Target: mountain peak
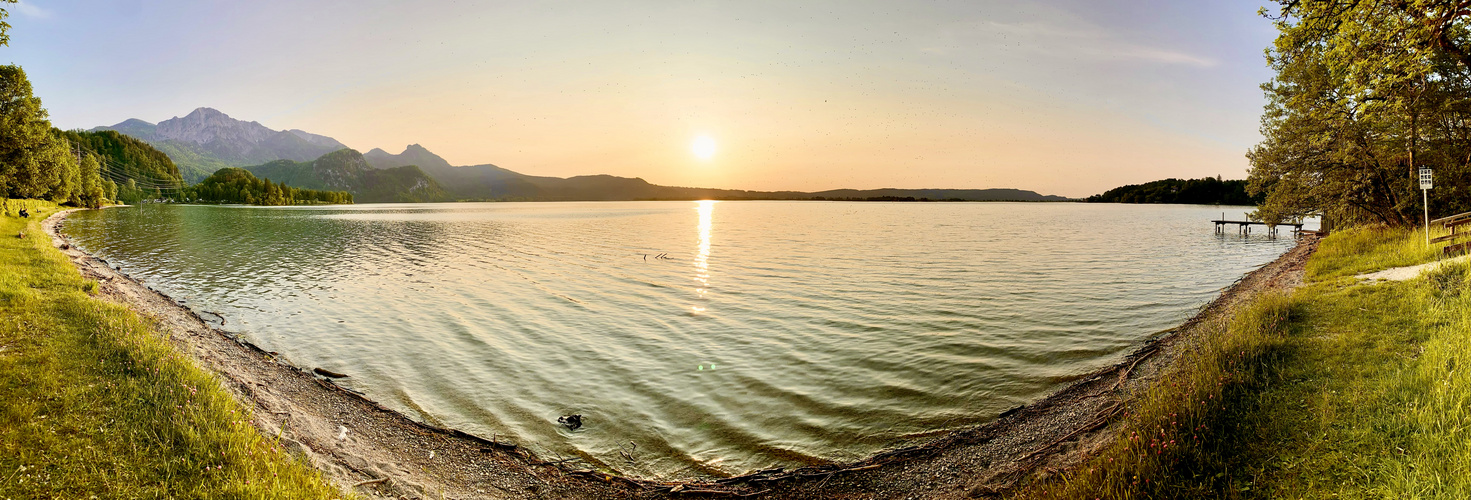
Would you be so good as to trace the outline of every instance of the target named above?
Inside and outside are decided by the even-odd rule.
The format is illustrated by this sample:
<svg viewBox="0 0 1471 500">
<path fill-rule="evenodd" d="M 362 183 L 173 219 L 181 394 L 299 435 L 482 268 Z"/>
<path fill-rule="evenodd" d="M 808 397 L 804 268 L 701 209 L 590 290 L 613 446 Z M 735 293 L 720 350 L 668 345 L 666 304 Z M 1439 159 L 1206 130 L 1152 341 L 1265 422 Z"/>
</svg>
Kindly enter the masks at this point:
<svg viewBox="0 0 1471 500">
<path fill-rule="evenodd" d="M 402 153 L 396 155 L 387 153 L 377 148 L 364 155 L 373 168 L 383 169 L 402 166 L 415 165 L 427 170 L 452 167 L 448 162 L 419 144 L 409 144 Z"/>
<path fill-rule="evenodd" d="M 184 117 L 187 119 L 204 119 L 220 117 L 229 119 L 229 116 L 215 109 L 207 107 L 199 107 L 194 110 Z"/>
<path fill-rule="evenodd" d="M 236 120 L 215 109 L 202 107 L 194 110 L 182 118 L 177 117 L 158 123 L 156 131 L 159 138 L 197 144 L 205 144 L 214 141 L 224 141 L 235 154 L 248 149 L 249 145 L 260 143 L 275 132 L 257 123 Z"/>
<path fill-rule="evenodd" d="M 139 119 L 131 118 L 112 126 L 115 129 L 129 127 L 136 127 L 140 126 L 153 127 L 155 124 Z"/>
<path fill-rule="evenodd" d="M 145 141 L 162 149 L 180 166 L 193 166 L 210 173 L 222 165 L 237 166 L 259 164 L 279 159 L 287 159 L 297 161 L 311 160 L 346 146 L 332 138 L 294 129 L 286 131 L 274 130 L 254 121 L 237 120 L 214 108 L 199 106 L 183 117 L 175 117 L 153 124 L 137 119 L 130 119 L 110 127 L 98 127 L 98 129 L 111 129 Z"/>
<path fill-rule="evenodd" d="M 300 138 L 310 144 L 318 146 L 336 149 L 346 148 L 347 146 L 330 137 L 314 134 L 298 129 L 291 129 L 286 131 Z"/>
</svg>

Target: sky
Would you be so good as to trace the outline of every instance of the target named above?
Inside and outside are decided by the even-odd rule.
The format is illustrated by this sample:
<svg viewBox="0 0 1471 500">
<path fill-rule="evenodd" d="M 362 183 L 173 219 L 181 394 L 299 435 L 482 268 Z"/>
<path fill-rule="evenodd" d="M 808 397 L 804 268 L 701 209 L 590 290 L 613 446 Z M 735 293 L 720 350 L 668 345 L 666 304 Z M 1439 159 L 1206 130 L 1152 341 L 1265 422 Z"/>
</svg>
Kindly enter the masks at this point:
<svg viewBox="0 0 1471 500">
<path fill-rule="evenodd" d="M 582 2 L 378 1 L 25 0 L 8 6 L 11 44 L 0 48 L 0 62 L 22 65 L 57 128 L 89 128 L 135 118 L 155 123 L 205 106 L 277 129 L 295 129 L 330 136 L 362 152 L 379 147 L 394 154 L 417 142 L 455 165 L 493 164 L 526 174 L 557 176 L 604 174 L 643 178 L 655 184 L 739 189 L 811 191 L 840 188 L 1017 188 L 1074 197 L 1167 177 L 1246 176 L 1246 152 L 1262 138 L 1257 130 L 1264 100 L 1259 85 L 1272 77 L 1262 55 L 1276 31 L 1256 13 L 1264 2 L 1240 0 L 840 1 L 636 1 Z"/>
</svg>

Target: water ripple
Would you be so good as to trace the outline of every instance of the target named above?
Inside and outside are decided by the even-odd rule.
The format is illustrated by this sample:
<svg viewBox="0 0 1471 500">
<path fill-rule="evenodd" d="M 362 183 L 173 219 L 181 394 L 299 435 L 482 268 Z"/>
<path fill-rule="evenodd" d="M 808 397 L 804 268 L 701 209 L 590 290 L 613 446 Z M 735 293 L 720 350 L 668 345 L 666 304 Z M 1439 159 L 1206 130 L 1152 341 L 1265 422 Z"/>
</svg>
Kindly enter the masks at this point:
<svg viewBox="0 0 1471 500">
<path fill-rule="evenodd" d="M 84 247 L 196 308 L 223 312 L 247 337 L 299 364 L 349 372 L 349 386 L 417 418 L 486 435 L 514 436 L 535 448 L 660 477 L 715 475 L 860 457 L 910 438 L 987 421 L 1006 408 L 1040 397 L 1088 371 L 1115 361 L 1151 334 L 1179 323 L 1241 274 L 1277 256 L 1291 241 L 1215 234 L 1207 221 L 1220 215 L 1218 207 L 979 203 L 633 202 L 603 203 L 376 205 L 286 208 L 151 206 L 77 213 L 64 228 Z M 558 414 L 584 413 L 588 425 L 573 432 L 555 424 Z M 629 466 L 617 453 L 629 440 L 638 443 L 640 462 Z"/>
</svg>

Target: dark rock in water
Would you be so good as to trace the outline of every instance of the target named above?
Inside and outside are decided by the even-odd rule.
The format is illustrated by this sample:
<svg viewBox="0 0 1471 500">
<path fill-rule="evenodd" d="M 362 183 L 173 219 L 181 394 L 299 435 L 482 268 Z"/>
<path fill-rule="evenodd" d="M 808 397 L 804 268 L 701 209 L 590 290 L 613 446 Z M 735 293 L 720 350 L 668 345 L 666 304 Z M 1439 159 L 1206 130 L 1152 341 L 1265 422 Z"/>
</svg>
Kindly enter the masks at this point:
<svg viewBox="0 0 1471 500">
<path fill-rule="evenodd" d="M 571 415 L 566 415 L 558 418 L 558 422 L 565 426 L 570 430 L 575 430 L 579 428 L 583 425 L 582 420 L 582 415 L 578 414 Z"/>
<path fill-rule="evenodd" d="M 327 370 L 320 367 L 318 367 L 313 370 L 314 373 L 327 377 L 334 378 L 345 378 L 349 377 L 348 375 Z"/>
<path fill-rule="evenodd" d="M 1021 405 L 1007 410 L 999 415 L 998 418 L 1004 418 L 1014 414 L 1026 408 L 1026 405 Z"/>
</svg>

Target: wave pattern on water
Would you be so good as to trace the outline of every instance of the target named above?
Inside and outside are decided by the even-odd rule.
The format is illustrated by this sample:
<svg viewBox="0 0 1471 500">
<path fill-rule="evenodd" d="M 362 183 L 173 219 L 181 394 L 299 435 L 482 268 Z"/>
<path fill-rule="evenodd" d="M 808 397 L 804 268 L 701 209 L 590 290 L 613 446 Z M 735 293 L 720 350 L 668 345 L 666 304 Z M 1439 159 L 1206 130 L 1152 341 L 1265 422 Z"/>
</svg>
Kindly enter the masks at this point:
<svg viewBox="0 0 1471 500">
<path fill-rule="evenodd" d="M 500 203 L 270 208 L 193 206 L 151 206 L 76 213 L 64 228 L 81 246 L 197 309 L 220 311 L 243 335 L 299 364 L 350 373 L 349 386 L 419 419 L 484 435 L 512 435 L 545 452 L 577 455 L 636 474 L 669 477 L 732 474 L 759 468 L 859 458 L 909 437 L 982 423 L 1007 408 L 1042 397 L 1078 375 L 1115 361 L 1150 334 L 1178 324 L 1243 273 L 1278 256 L 1292 242 L 1213 233 L 1208 220 L 1220 214 L 1216 207 L 982 203 L 632 202 L 624 203 Z M 583 413 L 588 425 L 573 432 L 555 424 L 557 415 Z M 617 452 L 630 441 L 637 443 L 638 463 L 629 465 Z"/>
</svg>

